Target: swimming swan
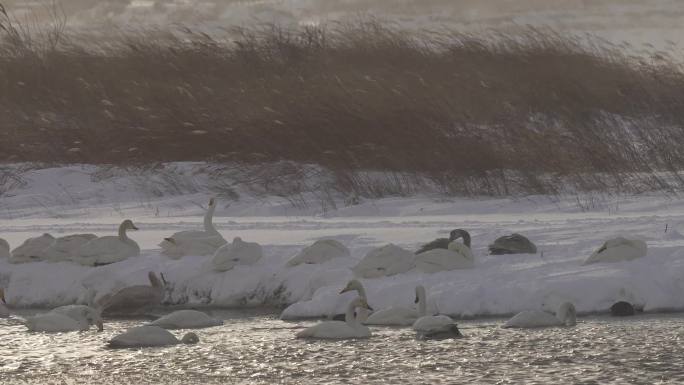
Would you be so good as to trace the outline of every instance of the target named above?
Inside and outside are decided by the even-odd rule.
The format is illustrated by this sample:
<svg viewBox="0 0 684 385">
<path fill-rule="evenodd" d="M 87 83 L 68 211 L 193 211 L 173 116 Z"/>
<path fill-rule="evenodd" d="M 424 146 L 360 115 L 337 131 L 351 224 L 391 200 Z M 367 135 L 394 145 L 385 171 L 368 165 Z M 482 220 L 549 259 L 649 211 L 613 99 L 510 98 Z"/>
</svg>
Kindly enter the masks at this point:
<svg viewBox="0 0 684 385">
<path fill-rule="evenodd" d="M 419 318 L 413 323 L 412 328 L 416 331 L 422 332 L 439 331 L 446 330 L 447 327 L 456 323 L 451 317 L 444 315 L 424 315 Z M 425 289 L 422 289 L 420 294 L 425 297 Z M 423 303 L 428 301 L 423 297 Z"/>
<path fill-rule="evenodd" d="M 408 326 L 413 324 L 419 318 L 426 315 L 426 296 L 424 287 L 420 285 L 415 288 L 415 301 L 418 305 L 418 309 L 399 306 L 390 307 L 375 312 L 370 315 L 364 323 L 368 325 L 391 325 Z"/>
<path fill-rule="evenodd" d="M 84 331 L 89 329 L 91 325 L 96 325 L 99 331 L 103 331 L 103 323 L 98 310 L 84 305 L 69 305 L 56 308 L 48 312 L 25 318 L 25 325 L 29 331 L 50 333 L 59 332 Z"/>
<path fill-rule="evenodd" d="M 78 250 L 77 255 L 73 260 L 81 265 L 94 266 L 109 264 L 125 260 L 131 257 L 137 257 L 140 253 L 140 248 L 136 242 L 129 238 L 126 233 L 127 230 L 139 230 L 130 219 L 126 219 L 119 225 L 118 236 L 105 236 L 94 239 L 82 245 Z"/>
<path fill-rule="evenodd" d="M 101 317 L 101 311 L 93 307 L 85 305 L 64 305 L 51 310 L 50 313 L 55 313 L 65 315 L 78 321 L 83 320 L 89 325 L 95 325 L 99 331 L 103 331 L 103 321 Z"/>
<path fill-rule="evenodd" d="M 10 315 L 9 309 L 6 306 L 6 302 L 4 294 L 4 288 L 0 287 L 0 318 L 8 318 Z"/>
<path fill-rule="evenodd" d="M 463 238 L 464 243 L 470 248 L 470 236 L 468 232 L 464 230 L 460 229 L 455 229 L 450 232 L 449 238 L 438 238 L 428 243 L 423 245 L 420 249 L 415 252 L 415 254 L 420 254 L 430 250 L 439 249 L 448 249 L 449 244 L 455 240 L 459 238 Z"/>
<path fill-rule="evenodd" d="M 357 316 L 354 315 L 356 309 L 369 309 L 367 302 L 362 298 L 358 297 L 349 303 L 347 310 L 345 321 L 326 321 L 302 330 L 296 334 L 296 338 L 309 338 L 334 339 L 367 338 L 371 337 L 371 332 L 369 328 L 361 324 Z"/>
<path fill-rule="evenodd" d="M 164 283 L 158 278 L 154 272 L 150 271 L 148 274 L 150 285 L 136 285 L 123 288 L 115 293 L 103 296 L 98 302 L 100 306 L 105 314 L 137 313 L 143 311 L 149 307 L 159 305 L 163 299 L 164 293 Z"/>
<path fill-rule="evenodd" d="M 350 250 L 338 241 L 331 239 L 321 239 L 323 240 L 318 240 L 311 245 L 306 247 L 300 252 L 289 260 L 286 265 L 290 267 L 302 264 L 320 264 L 325 262 L 334 258 L 346 258 L 350 256 Z"/>
<path fill-rule="evenodd" d="M 0 258 L 9 258 L 10 256 L 10 247 L 9 243 L 5 240 L 1 238 L 0 239 Z"/>
<path fill-rule="evenodd" d="M 221 272 L 229 270 L 238 265 L 251 265 L 255 263 L 261 258 L 263 254 L 261 246 L 257 243 L 249 242 L 245 242 L 239 237 L 235 237 L 231 244 L 226 244 L 219 248 L 214 255 L 212 262 L 213 270 Z"/>
<path fill-rule="evenodd" d="M 608 240 L 586 260 L 583 264 L 584 265 L 603 262 L 612 262 L 627 261 L 643 257 L 647 254 L 647 246 L 644 241 L 636 239 L 627 239 L 622 237 L 618 237 L 613 239 Z"/>
<path fill-rule="evenodd" d="M 564 302 L 559 307 L 555 315 L 547 312 L 538 310 L 524 311 L 517 314 L 505 323 L 502 327 L 505 328 L 531 328 L 540 327 L 563 326 L 574 326 L 576 323 L 576 313 L 574 305 L 569 302 Z"/>
<path fill-rule="evenodd" d="M 54 262 L 66 261 L 76 256 L 81 246 L 98 237 L 94 234 L 74 234 L 66 236 L 55 238 L 53 242 L 42 252 L 44 260 Z"/>
<path fill-rule="evenodd" d="M 171 333 L 165 329 L 155 326 L 137 326 L 129 329 L 125 332 L 114 337 L 106 344 L 110 348 L 127 348 L 154 347 L 174 345 L 182 343 L 185 344 L 193 344 L 199 342 L 198 336 L 194 333 L 186 333 L 180 341 Z"/>
<path fill-rule="evenodd" d="M 356 291 L 358 296 L 359 297 L 367 301 L 367 297 L 365 289 L 359 280 L 354 279 L 348 282 L 346 286 L 338 294 L 342 294 L 347 292 Z M 363 323 L 368 317 L 371 312 L 370 312 L 369 308 L 358 308 L 357 311 L 356 316 L 359 321 Z M 339 314 L 332 317 L 333 320 L 339 320 L 341 321 L 346 319 L 346 314 Z"/>
<path fill-rule="evenodd" d="M 452 323 L 439 328 L 434 328 L 430 330 L 424 331 L 418 331 L 416 334 L 416 339 L 421 340 L 440 340 L 458 338 L 463 337 L 456 323 Z"/>
<path fill-rule="evenodd" d="M 370 250 L 358 264 L 351 269 L 356 277 L 361 278 L 374 278 L 386 276 L 390 276 L 406 272 L 415 267 L 415 255 L 409 251 L 393 244 L 389 244 L 384 246 Z"/>
<path fill-rule="evenodd" d="M 205 313 L 194 310 L 179 310 L 163 316 L 152 322 L 148 323 L 149 326 L 157 326 L 166 329 L 190 329 L 212 327 L 222 325 L 224 321 L 211 318 Z"/>
<path fill-rule="evenodd" d="M 537 249 L 536 245 L 523 235 L 517 233 L 511 234 L 513 235 L 498 237 L 493 243 L 488 246 L 491 255 L 518 254 L 537 254 Z"/>
<path fill-rule="evenodd" d="M 422 272 L 429 273 L 459 269 L 468 269 L 474 267 L 474 257 L 470 248 L 470 234 L 466 231 L 461 229 L 452 231 L 452 236 L 455 231 L 457 235 L 456 239 L 450 242 L 447 249 L 437 248 L 426 251 L 416 255 L 416 268 Z M 463 238 L 463 243 L 459 242 L 457 238 Z"/>
<path fill-rule="evenodd" d="M 54 240 L 54 237 L 46 233 L 40 236 L 27 239 L 19 246 L 12 250 L 9 260 L 10 263 L 24 263 L 28 262 L 41 261 L 44 256 L 44 250 L 50 246 Z"/>
<path fill-rule="evenodd" d="M 162 249 L 162 253 L 173 259 L 178 259 L 186 255 L 211 255 L 215 253 L 218 248 L 228 243 L 217 230 L 213 224 L 213 216 L 216 206 L 216 200 L 212 197 L 209 202 L 207 210 L 204 217 L 204 231 L 192 230 L 177 232 L 162 241 L 159 245 Z"/>
</svg>

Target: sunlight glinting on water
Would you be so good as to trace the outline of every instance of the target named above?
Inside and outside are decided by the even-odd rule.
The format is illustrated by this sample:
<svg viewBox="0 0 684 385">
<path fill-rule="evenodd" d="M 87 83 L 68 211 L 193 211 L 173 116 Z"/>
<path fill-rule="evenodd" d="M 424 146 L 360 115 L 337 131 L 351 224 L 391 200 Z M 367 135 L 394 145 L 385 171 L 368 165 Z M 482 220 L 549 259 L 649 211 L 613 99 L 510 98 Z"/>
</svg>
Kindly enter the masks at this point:
<svg viewBox="0 0 684 385">
<path fill-rule="evenodd" d="M 144 320 L 109 320 L 103 333 L 94 332 L 46 334 L 26 332 L 18 317 L 0 321 L 0 383 L 24 384 L 137 383 L 194 384 L 245 383 L 432 383 L 540 384 L 554 383 L 632 383 L 643 384 L 684 382 L 683 355 L 684 315 L 643 315 L 628 319 L 591 317 L 581 321 L 576 327 L 529 330 L 500 329 L 501 320 L 465 321 L 460 324 L 466 338 L 441 341 L 416 341 L 410 328 L 373 328 L 374 336 L 370 340 L 308 341 L 295 339 L 294 335 L 301 325 L 309 325 L 316 321 L 289 323 L 278 320 L 276 316 L 251 311 L 245 312 L 214 310 L 211 315 L 227 319 L 223 326 L 199 330 L 200 344 L 157 348 L 111 350 L 104 346 L 108 339 L 129 327 L 141 324 Z M 178 330 L 173 333 L 180 337 L 186 331 Z"/>
</svg>

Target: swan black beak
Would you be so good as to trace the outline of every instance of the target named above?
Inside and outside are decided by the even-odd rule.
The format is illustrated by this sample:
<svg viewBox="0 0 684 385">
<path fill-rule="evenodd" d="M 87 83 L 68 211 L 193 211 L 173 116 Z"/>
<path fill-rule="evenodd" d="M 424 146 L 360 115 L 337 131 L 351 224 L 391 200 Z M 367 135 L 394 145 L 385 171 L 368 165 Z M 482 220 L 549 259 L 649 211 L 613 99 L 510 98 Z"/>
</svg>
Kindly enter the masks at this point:
<svg viewBox="0 0 684 385">
<path fill-rule="evenodd" d="M 137 227 L 134 225 L 132 225 L 131 229 L 134 230 L 139 230 L 138 227 Z"/>
<path fill-rule="evenodd" d="M 416 295 L 414 302 L 415 303 L 419 303 L 419 299 Z"/>
</svg>

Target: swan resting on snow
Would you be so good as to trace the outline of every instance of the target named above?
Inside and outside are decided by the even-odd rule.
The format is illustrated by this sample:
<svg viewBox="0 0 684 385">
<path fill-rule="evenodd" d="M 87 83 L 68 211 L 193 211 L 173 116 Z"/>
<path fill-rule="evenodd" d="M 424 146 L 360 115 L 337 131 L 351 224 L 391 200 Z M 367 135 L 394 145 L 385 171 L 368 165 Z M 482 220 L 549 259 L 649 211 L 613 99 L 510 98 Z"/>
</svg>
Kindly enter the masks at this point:
<svg viewBox="0 0 684 385">
<path fill-rule="evenodd" d="M 160 304 L 164 296 L 164 283 L 158 278 L 154 272 L 150 271 L 148 274 L 150 285 L 136 285 L 123 288 L 113 294 L 108 294 L 104 296 L 98 301 L 105 314 L 119 314 L 123 313 L 128 314 L 141 312 L 150 307 L 155 306 Z"/>
<path fill-rule="evenodd" d="M 321 239 L 323 240 L 318 240 L 311 245 L 305 248 L 287 262 L 286 266 L 296 266 L 302 264 L 320 264 L 325 262 L 334 258 L 345 258 L 350 256 L 350 250 L 341 243 L 333 239 Z"/>
<path fill-rule="evenodd" d="M 44 260 L 54 262 L 66 261 L 74 257 L 78 252 L 81 246 L 97 238 L 96 234 L 75 234 L 71 235 L 55 238 L 53 242 L 42 252 Z"/>
<path fill-rule="evenodd" d="M 162 241 L 159 245 L 162 249 L 162 253 L 173 259 L 178 259 L 187 255 L 211 255 L 215 253 L 217 249 L 226 244 L 227 242 L 214 226 L 213 221 L 213 216 L 216 206 L 216 202 L 215 198 L 211 198 L 209 202 L 207 210 L 204 217 L 204 230 L 192 230 L 177 232 Z"/>
<path fill-rule="evenodd" d="M 518 254 L 537 254 L 537 249 L 536 245 L 523 235 L 516 233 L 514 234 L 497 238 L 493 243 L 488 246 L 491 255 Z"/>
<path fill-rule="evenodd" d="M 196 334 L 191 332 L 186 334 L 179 340 L 171 333 L 165 329 L 157 326 L 137 326 L 129 329 L 125 332 L 114 337 L 106 344 L 110 348 L 127 348 L 154 347 L 174 345 L 182 343 L 185 344 L 194 344 L 200 341 Z"/>
<path fill-rule="evenodd" d="M 27 239 L 19 246 L 12 250 L 9 260 L 10 263 L 22 263 L 40 261 L 44 258 L 44 250 L 50 246 L 55 239 L 52 235 L 46 233 L 40 236 Z"/>
<path fill-rule="evenodd" d="M 0 318 L 8 318 L 10 315 L 9 309 L 6 306 L 6 302 L 4 294 L 4 288 L 0 287 Z"/>
<path fill-rule="evenodd" d="M 437 248 L 426 251 L 416 255 L 415 260 L 416 268 L 421 271 L 427 273 L 433 273 L 441 271 L 446 271 L 458 269 L 468 269 L 474 267 L 474 257 L 470 248 L 470 237 L 466 230 L 455 230 L 460 234 L 455 240 L 450 242 L 447 249 Z M 458 237 L 462 237 L 464 243 L 457 241 Z"/>
<path fill-rule="evenodd" d="M 417 319 L 426 315 L 426 306 L 427 308 L 425 288 L 421 285 L 420 285 L 415 288 L 415 300 L 414 302 L 418 304 L 418 309 L 400 306 L 395 306 L 379 310 L 373 313 L 366 319 L 365 324 L 370 325 L 391 325 L 406 326 L 414 324 Z"/>
<path fill-rule="evenodd" d="M 9 243 L 5 240 L 1 238 L 0 239 L 0 258 L 9 258 L 10 256 L 10 247 Z"/>
<path fill-rule="evenodd" d="M 563 326 L 574 326 L 576 323 L 576 311 L 574 305 L 569 302 L 563 302 L 558 308 L 555 315 L 547 312 L 538 310 L 528 311 L 524 311 L 517 314 L 505 323 L 502 327 L 505 328 L 531 328 L 540 327 Z"/>
<path fill-rule="evenodd" d="M 367 301 L 367 297 L 365 289 L 359 280 L 354 279 L 348 282 L 346 286 L 338 294 L 342 294 L 347 292 L 356 291 L 358 296 L 359 297 Z M 357 319 L 362 323 L 367 319 L 370 313 L 370 308 L 358 308 L 356 315 Z M 346 319 L 346 314 L 339 314 L 332 317 L 333 321 L 334 320 L 342 321 Z"/>
<path fill-rule="evenodd" d="M 326 321 L 307 328 L 297 333 L 296 338 L 340 339 L 361 338 L 368 338 L 372 335 L 369 328 L 361 324 L 358 318 L 355 314 L 355 309 L 370 309 L 366 301 L 362 297 L 358 297 L 349 303 L 347 310 L 345 321 Z"/>
<path fill-rule="evenodd" d="M 30 317 L 26 317 L 25 324 L 29 331 L 40 332 L 49 332 L 47 333 L 60 332 L 84 331 L 89 329 L 92 324 L 96 325 L 99 331 L 103 331 L 103 324 L 99 310 L 83 305 L 69 305 L 56 308 L 46 313 L 36 315 Z"/>
<path fill-rule="evenodd" d="M 127 230 L 139 230 L 130 219 L 126 219 L 119 225 L 118 236 L 105 236 L 94 239 L 82 245 L 79 249 L 77 255 L 73 260 L 80 264 L 90 266 L 96 266 L 114 263 L 125 260 L 132 257 L 136 257 L 140 255 L 140 248 L 136 242 L 129 238 L 126 233 Z"/>
<path fill-rule="evenodd" d="M 386 276 L 390 276 L 403 273 L 408 271 L 415 267 L 415 255 L 409 251 L 393 244 L 389 244 L 384 246 L 370 250 L 358 264 L 351 269 L 356 277 L 361 278 L 374 278 Z"/>
<path fill-rule="evenodd" d="M 629 239 L 621 237 L 619 237 L 608 240 L 586 260 L 583 264 L 584 265 L 603 262 L 612 262 L 627 261 L 643 257 L 647 254 L 647 246 L 644 241 L 636 239 Z"/>
<path fill-rule="evenodd" d="M 166 329 L 191 329 L 211 327 L 222 325 L 223 321 L 212 318 L 205 313 L 194 310 L 179 310 L 163 316 L 156 320 L 147 324 L 150 326 L 157 326 Z"/>
<path fill-rule="evenodd" d="M 243 241 L 240 237 L 235 237 L 232 243 L 221 246 L 213 256 L 212 263 L 213 270 L 221 272 L 229 270 L 238 265 L 251 265 L 257 262 L 263 255 L 262 247 L 257 243 Z"/>
<path fill-rule="evenodd" d="M 449 238 L 438 238 L 428 243 L 423 245 L 420 249 L 415 252 L 415 254 L 420 254 L 430 250 L 439 249 L 448 249 L 449 244 L 455 240 L 459 238 L 463 238 L 463 242 L 469 247 L 471 242 L 469 233 L 467 231 L 460 229 L 455 229 L 450 232 Z"/>
</svg>

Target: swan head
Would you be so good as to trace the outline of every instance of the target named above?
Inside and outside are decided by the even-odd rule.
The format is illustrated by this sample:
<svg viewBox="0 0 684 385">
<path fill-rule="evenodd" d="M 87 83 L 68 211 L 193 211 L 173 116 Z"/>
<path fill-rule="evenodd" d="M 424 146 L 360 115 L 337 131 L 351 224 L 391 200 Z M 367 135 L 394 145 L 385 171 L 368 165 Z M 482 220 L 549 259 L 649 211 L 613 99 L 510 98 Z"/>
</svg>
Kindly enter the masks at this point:
<svg viewBox="0 0 684 385">
<path fill-rule="evenodd" d="M 211 199 L 210 197 L 209 203 L 209 207 L 215 207 L 216 203 L 216 200 L 213 196 Z"/>
<path fill-rule="evenodd" d="M 460 229 L 455 229 L 450 232 L 450 234 L 449 241 L 453 241 L 459 238 L 462 238 L 465 245 L 469 247 L 471 246 L 471 239 L 470 235 L 466 230 Z"/>
<path fill-rule="evenodd" d="M 133 223 L 130 219 L 127 219 L 123 221 L 121 225 L 122 228 L 128 230 L 138 230 L 138 229 Z"/>
<path fill-rule="evenodd" d="M 347 292 L 356 290 L 357 291 L 361 291 L 363 288 L 362 284 L 357 280 L 355 279 L 348 282 L 348 284 L 338 293 L 341 294 Z"/>
<path fill-rule="evenodd" d="M 421 296 L 424 297 L 425 297 L 426 293 L 424 286 L 420 285 L 415 288 L 415 299 L 414 303 L 419 303 L 420 301 Z"/>
<path fill-rule="evenodd" d="M 199 338 L 196 333 L 191 332 L 186 334 L 182 337 L 181 342 L 185 344 L 195 344 L 199 342 Z"/>
<path fill-rule="evenodd" d="M 574 326 L 576 323 L 576 310 L 573 304 L 569 302 L 565 302 L 560 305 L 556 314 L 559 319 L 567 326 Z"/>
<path fill-rule="evenodd" d="M 233 242 L 231 243 L 236 244 L 244 243 L 242 239 L 240 238 L 242 237 L 234 237 Z"/>
<path fill-rule="evenodd" d="M 87 320 L 89 324 L 97 326 L 97 331 L 103 331 L 103 321 L 101 317 L 101 312 L 92 307 L 88 307 L 83 309 L 83 317 Z"/>
</svg>

